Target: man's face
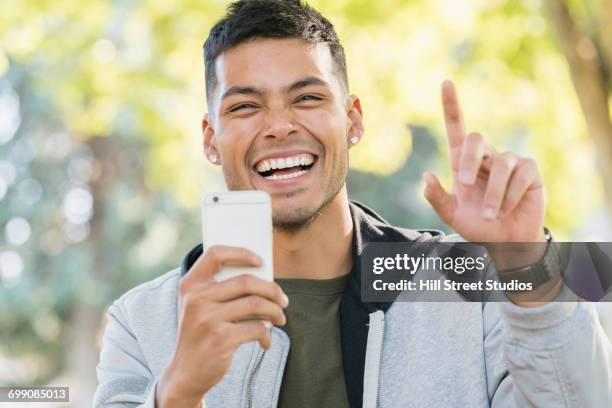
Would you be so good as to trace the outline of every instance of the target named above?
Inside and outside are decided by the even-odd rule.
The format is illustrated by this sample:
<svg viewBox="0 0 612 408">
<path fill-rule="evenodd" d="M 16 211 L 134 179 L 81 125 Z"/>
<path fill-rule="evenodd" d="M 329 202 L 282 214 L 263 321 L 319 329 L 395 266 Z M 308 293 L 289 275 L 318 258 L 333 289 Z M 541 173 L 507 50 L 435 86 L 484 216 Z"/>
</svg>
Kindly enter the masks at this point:
<svg viewBox="0 0 612 408">
<path fill-rule="evenodd" d="M 298 228 L 314 218 L 322 208 L 334 198 L 344 185 L 348 167 L 348 148 L 350 136 L 361 136 L 361 109 L 357 98 L 347 95 L 333 71 L 332 59 L 328 46 L 324 44 L 313 46 L 298 39 L 258 39 L 243 43 L 221 54 L 216 61 L 217 84 L 212 98 L 210 117 L 204 121 L 205 148 L 220 156 L 226 184 L 229 190 L 257 189 L 268 192 L 271 196 L 274 223 L 277 228 Z"/>
</svg>

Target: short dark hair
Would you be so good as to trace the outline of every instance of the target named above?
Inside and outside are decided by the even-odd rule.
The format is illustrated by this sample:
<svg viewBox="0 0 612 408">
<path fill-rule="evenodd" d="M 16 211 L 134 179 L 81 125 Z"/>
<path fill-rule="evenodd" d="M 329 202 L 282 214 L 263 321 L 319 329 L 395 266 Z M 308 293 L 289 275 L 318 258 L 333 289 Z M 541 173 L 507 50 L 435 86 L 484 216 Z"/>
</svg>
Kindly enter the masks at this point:
<svg viewBox="0 0 612 408">
<path fill-rule="evenodd" d="M 215 66 L 215 62 L 218 56 L 225 51 L 246 41 L 256 38 L 297 38 L 314 45 L 320 43 L 328 44 L 332 58 L 334 71 L 344 89 L 348 92 L 348 81 L 344 51 L 332 24 L 316 10 L 299 0 L 238 0 L 229 5 L 225 16 L 215 24 L 204 44 L 204 53 L 206 92 L 209 103 L 217 80 Z"/>
</svg>

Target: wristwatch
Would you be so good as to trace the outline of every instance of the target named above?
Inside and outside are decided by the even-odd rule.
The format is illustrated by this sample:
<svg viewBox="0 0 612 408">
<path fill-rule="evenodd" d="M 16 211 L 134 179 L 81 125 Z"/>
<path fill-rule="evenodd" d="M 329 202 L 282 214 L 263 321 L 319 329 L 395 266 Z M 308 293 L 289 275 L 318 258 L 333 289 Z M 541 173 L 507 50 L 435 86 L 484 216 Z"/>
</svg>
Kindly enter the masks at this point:
<svg viewBox="0 0 612 408">
<path fill-rule="evenodd" d="M 544 230 L 547 244 L 546 250 L 543 256 L 535 263 L 523 267 L 503 270 L 498 270 L 498 275 L 501 282 L 505 283 L 513 281 L 517 281 L 521 283 L 531 283 L 533 289 L 547 282 L 552 278 L 556 276 L 561 277 L 561 273 L 565 268 L 566 259 L 565 261 L 559 251 L 558 245 L 554 240 L 549 230 L 545 228 Z"/>
</svg>

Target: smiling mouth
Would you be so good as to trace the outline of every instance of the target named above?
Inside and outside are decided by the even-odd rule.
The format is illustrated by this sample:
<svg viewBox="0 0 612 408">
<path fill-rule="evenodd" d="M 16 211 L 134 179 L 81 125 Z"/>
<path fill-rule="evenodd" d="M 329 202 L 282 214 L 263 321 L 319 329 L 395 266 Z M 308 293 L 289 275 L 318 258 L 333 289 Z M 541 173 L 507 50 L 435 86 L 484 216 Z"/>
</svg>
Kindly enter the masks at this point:
<svg viewBox="0 0 612 408">
<path fill-rule="evenodd" d="M 316 161 L 317 157 L 308 153 L 302 153 L 285 157 L 264 159 L 257 162 L 254 167 L 257 173 L 267 180 L 283 180 L 298 177 L 308 172 L 313 166 Z"/>
</svg>

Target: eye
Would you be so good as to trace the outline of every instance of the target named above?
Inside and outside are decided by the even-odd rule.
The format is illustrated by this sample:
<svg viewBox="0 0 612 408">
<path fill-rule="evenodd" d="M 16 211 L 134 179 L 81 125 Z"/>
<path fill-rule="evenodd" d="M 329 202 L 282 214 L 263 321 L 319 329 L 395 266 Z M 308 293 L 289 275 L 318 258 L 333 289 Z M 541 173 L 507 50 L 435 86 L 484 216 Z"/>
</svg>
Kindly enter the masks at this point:
<svg viewBox="0 0 612 408">
<path fill-rule="evenodd" d="M 320 101 L 323 99 L 320 97 L 315 95 L 307 94 L 308 95 L 303 95 L 297 98 L 296 101 L 297 102 L 301 102 L 316 101 Z"/>
<path fill-rule="evenodd" d="M 241 104 L 234 106 L 229 109 L 228 108 L 228 112 L 235 112 L 246 109 L 250 109 L 257 108 L 257 106 L 253 104 L 249 103 L 241 103 Z"/>
</svg>

